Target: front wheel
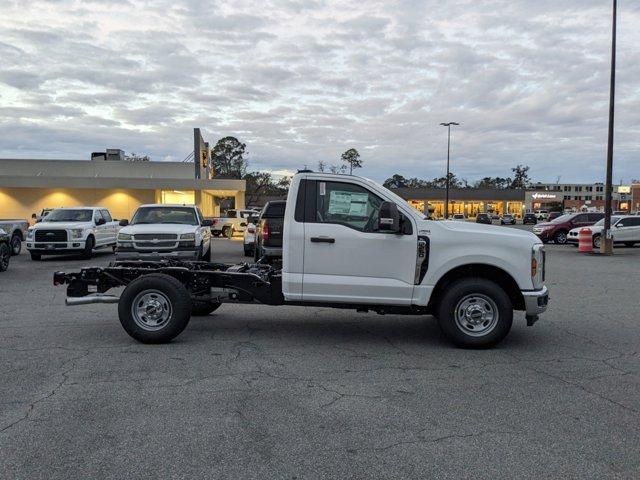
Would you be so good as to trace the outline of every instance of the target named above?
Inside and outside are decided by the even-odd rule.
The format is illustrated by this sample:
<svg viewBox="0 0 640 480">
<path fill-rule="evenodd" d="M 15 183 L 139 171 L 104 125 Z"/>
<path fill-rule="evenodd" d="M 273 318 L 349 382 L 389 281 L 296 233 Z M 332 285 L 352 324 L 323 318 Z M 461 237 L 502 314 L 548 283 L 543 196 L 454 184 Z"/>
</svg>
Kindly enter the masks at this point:
<svg viewBox="0 0 640 480">
<path fill-rule="evenodd" d="M 562 245 L 566 244 L 567 240 L 567 232 L 563 231 L 560 231 L 555 234 L 554 239 L 554 243 Z"/>
<path fill-rule="evenodd" d="M 594 235 L 592 240 L 593 248 L 598 249 L 600 249 L 601 245 L 601 235 L 599 234 L 595 234 L 597 235 Z"/>
<path fill-rule="evenodd" d="M 11 251 L 12 255 L 19 255 L 21 251 L 22 243 L 22 242 L 21 238 L 17 235 L 13 235 L 11 239 Z"/>
<path fill-rule="evenodd" d="M 91 259 L 93 254 L 93 249 L 95 245 L 95 241 L 93 236 L 89 236 L 86 241 L 82 256 L 83 259 Z"/>
<path fill-rule="evenodd" d="M 493 346 L 503 340 L 511 329 L 513 317 L 513 308 L 510 298 L 499 285 L 489 280 L 478 278 L 459 280 L 448 286 L 439 303 L 436 313 L 439 325 L 444 334 L 457 346 L 467 348 L 484 348 Z"/>
<path fill-rule="evenodd" d="M 118 308 L 120 322 L 127 333 L 135 339 L 143 343 L 164 343 L 170 341 L 181 333 L 186 327 L 191 317 L 192 303 L 190 295 L 184 285 L 175 278 L 165 274 L 149 274 L 138 278 L 130 283 L 125 289 L 120 298 Z"/>
<path fill-rule="evenodd" d="M 9 265 L 11 254 L 11 248 L 8 244 L 4 243 L 0 243 L 0 272 L 3 272 L 7 270 Z"/>
</svg>

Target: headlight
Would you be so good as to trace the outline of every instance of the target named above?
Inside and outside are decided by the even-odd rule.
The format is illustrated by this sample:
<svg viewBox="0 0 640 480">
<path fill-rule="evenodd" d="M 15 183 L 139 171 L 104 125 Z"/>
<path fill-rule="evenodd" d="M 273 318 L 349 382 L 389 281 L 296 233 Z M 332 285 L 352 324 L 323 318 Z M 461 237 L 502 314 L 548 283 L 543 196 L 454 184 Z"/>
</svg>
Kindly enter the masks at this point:
<svg viewBox="0 0 640 480">
<path fill-rule="evenodd" d="M 83 229 L 72 229 L 70 230 L 71 238 L 77 239 L 82 237 L 83 235 Z"/>
<path fill-rule="evenodd" d="M 188 240 L 195 241 L 195 233 L 186 233 L 188 234 L 183 234 L 180 236 L 180 240 Z"/>
<path fill-rule="evenodd" d="M 118 242 L 125 241 L 129 241 L 132 239 L 132 235 L 130 234 L 122 233 L 118 233 L 117 240 Z"/>
<path fill-rule="evenodd" d="M 29 239 L 33 238 L 34 234 L 34 230 L 32 229 L 28 229 L 27 234 L 27 238 Z"/>
</svg>

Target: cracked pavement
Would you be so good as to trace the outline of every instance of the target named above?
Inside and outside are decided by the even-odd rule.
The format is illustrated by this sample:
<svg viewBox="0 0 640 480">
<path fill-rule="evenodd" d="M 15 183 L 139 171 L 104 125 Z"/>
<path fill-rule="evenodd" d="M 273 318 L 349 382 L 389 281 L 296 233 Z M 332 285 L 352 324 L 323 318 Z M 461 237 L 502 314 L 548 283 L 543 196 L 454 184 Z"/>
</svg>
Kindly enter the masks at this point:
<svg viewBox="0 0 640 480">
<path fill-rule="evenodd" d="M 240 306 L 225 305 L 209 317 L 195 317 L 179 338 L 167 345 L 140 345 L 128 337 L 118 322 L 116 305 L 64 306 L 65 289 L 52 287 L 52 272 L 79 268 L 88 262 L 67 257 L 31 263 L 26 253 L 13 258 L 8 271 L 0 275 L 0 386 L 0 478 L 228 478 L 232 479 L 297 478 L 640 478 L 640 318 L 638 290 L 640 283 L 640 249 L 619 248 L 611 258 L 581 256 L 574 248 L 549 245 L 547 283 L 551 291 L 550 309 L 534 327 L 528 328 L 519 312 L 510 335 L 500 347 L 484 351 L 458 350 L 445 341 L 432 318 L 368 314 L 320 308 Z M 222 262 L 242 260 L 242 243 L 217 239 L 214 248 Z M 90 263 L 107 264 L 113 256 L 103 253 Z"/>
</svg>

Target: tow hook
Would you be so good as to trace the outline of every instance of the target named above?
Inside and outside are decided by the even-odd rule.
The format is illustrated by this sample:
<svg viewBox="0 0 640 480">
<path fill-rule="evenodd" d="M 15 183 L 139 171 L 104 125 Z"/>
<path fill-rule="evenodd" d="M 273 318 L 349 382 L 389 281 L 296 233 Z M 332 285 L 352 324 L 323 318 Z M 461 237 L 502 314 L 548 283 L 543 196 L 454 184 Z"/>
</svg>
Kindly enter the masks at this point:
<svg viewBox="0 0 640 480">
<path fill-rule="evenodd" d="M 527 326 L 532 326 L 538 321 L 539 317 L 538 315 L 526 315 Z"/>
</svg>

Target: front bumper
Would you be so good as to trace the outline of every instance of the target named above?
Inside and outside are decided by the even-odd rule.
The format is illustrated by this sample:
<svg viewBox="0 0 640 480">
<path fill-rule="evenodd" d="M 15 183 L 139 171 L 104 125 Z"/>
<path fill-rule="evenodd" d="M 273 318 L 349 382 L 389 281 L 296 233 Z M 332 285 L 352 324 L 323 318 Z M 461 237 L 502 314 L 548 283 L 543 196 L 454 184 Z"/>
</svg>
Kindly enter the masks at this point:
<svg viewBox="0 0 640 480">
<path fill-rule="evenodd" d="M 77 253 L 85 249 L 85 239 L 78 239 L 73 241 L 63 242 L 41 242 L 27 241 L 26 246 L 27 250 L 32 253 L 48 255 Z"/>
<path fill-rule="evenodd" d="M 534 226 L 533 231 L 533 233 L 544 242 L 545 242 L 549 241 L 552 237 L 551 232 L 552 234 L 552 229 L 541 230 L 537 230 Z"/>
<path fill-rule="evenodd" d="M 524 298 L 525 308 L 525 313 L 527 317 L 532 316 L 536 316 L 546 311 L 547 309 L 549 299 L 548 288 L 545 285 L 541 290 L 533 291 L 521 291 Z"/>
<path fill-rule="evenodd" d="M 175 250 L 164 252 L 148 252 L 128 250 L 123 251 L 116 248 L 116 260 L 135 260 L 140 259 L 151 260 L 167 258 L 173 258 L 185 260 L 198 260 L 199 249 L 195 248 L 196 249 L 189 249 Z"/>
</svg>

